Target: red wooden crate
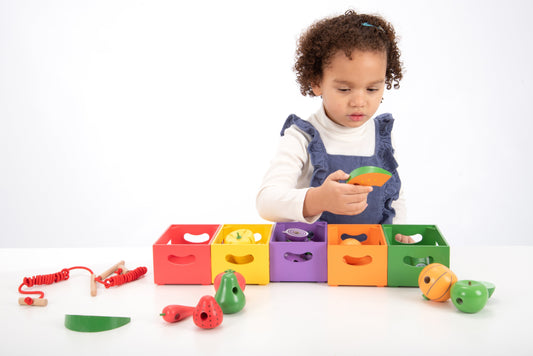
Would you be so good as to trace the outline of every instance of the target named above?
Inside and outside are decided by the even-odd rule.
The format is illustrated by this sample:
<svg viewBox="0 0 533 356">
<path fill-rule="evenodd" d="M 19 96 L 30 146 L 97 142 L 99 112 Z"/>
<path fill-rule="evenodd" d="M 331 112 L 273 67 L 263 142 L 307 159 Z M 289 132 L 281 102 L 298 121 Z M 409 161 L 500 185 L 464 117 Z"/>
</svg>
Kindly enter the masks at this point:
<svg viewBox="0 0 533 356">
<path fill-rule="evenodd" d="M 211 244 L 221 225 L 171 225 L 153 246 L 154 274 L 154 282 L 157 284 L 211 284 Z"/>
</svg>

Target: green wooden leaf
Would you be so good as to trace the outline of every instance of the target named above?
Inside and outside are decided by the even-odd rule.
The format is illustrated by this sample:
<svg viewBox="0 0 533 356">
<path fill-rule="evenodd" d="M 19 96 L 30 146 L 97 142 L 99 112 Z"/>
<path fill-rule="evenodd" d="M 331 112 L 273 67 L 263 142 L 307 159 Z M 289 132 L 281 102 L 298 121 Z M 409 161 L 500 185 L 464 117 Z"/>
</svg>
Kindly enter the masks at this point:
<svg viewBox="0 0 533 356">
<path fill-rule="evenodd" d="M 71 330 L 81 332 L 98 332 L 110 330 L 120 327 L 127 324 L 131 321 L 131 318 L 127 317 L 94 316 L 84 315 L 71 315 L 67 314 L 65 317 L 65 327 Z"/>
</svg>

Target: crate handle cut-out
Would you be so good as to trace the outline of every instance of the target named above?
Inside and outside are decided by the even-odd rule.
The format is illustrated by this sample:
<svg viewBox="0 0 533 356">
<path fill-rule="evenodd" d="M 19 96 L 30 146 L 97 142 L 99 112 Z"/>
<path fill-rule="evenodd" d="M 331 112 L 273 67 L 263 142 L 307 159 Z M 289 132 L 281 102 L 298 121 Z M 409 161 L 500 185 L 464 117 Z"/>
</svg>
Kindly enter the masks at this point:
<svg viewBox="0 0 533 356">
<path fill-rule="evenodd" d="M 226 261 L 233 264 L 246 264 L 250 263 L 254 261 L 254 259 L 253 255 L 250 254 L 241 256 L 232 255 L 230 254 L 225 256 Z"/>
<path fill-rule="evenodd" d="M 368 237 L 367 234 L 361 233 L 363 234 L 355 235 L 350 235 L 346 233 L 345 233 L 341 235 L 341 240 L 343 241 L 351 238 L 356 240 L 362 243 L 362 242 L 366 241 Z"/>
<path fill-rule="evenodd" d="M 405 256 L 403 260 L 404 263 L 410 266 L 422 268 L 432 263 L 433 263 L 433 257 L 429 256 L 419 258 L 410 256 Z"/>
<path fill-rule="evenodd" d="M 284 254 L 284 258 L 289 261 L 294 262 L 305 262 L 311 260 L 313 256 L 311 252 L 307 252 L 302 254 L 298 254 L 289 252 L 287 252 Z"/>
<path fill-rule="evenodd" d="M 204 233 L 197 235 L 196 235 L 189 233 L 185 233 L 184 236 L 184 240 L 190 243 L 203 243 L 208 241 L 210 237 L 208 233 Z"/>
<path fill-rule="evenodd" d="M 355 257 L 347 255 L 346 254 L 343 258 L 344 262 L 349 265 L 357 266 L 361 266 L 370 264 L 372 261 L 372 256 L 368 255 L 361 257 Z"/>
<path fill-rule="evenodd" d="M 179 265 L 186 265 L 191 264 L 195 262 L 196 258 L 194 255 L 179 256 L 173 255 L 169 255 L 168 257 L 168 261 L 174 264 Z"/>
</svg>

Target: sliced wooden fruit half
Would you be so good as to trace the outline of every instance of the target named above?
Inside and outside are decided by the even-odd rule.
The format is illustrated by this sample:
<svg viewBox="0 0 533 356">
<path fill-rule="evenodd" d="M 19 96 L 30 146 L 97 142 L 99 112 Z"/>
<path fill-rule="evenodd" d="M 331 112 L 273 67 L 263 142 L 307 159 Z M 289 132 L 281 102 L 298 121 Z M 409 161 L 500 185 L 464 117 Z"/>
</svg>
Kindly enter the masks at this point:
<svg viewBox="0 0 533 356">
<path fill-rule="evenodd" d="M 391 178 L 392 174 L 386 170 L 378 167 L 372 166 L 364 166 L 353 170 L 348 178 L 347 183 L 368 186 L 382 186 Z"/>
</svg>

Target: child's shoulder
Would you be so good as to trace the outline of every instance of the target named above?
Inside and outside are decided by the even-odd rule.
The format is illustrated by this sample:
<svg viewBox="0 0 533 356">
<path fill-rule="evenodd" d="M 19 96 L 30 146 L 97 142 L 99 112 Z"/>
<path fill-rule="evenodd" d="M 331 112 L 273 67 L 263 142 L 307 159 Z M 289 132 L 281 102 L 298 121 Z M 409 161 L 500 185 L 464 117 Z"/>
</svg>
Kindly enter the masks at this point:
<svg viewBox="0 0 533 356">
<path fill-rule="evenodd" d="M 383 113 L 376 116 L 375 115 L 374 121 L 385 122 L 394 121 L 393 115 L 390 113 Z"/>
<path fill-rule="evenodd" d="M 305 120 L 294 114 L 291 114 L 286 120 L 284 124 L 281 133 L 283 137 L 286 133 L 295 134 L 299 136 L 304 135 L 308 140 L 317 133 L 315 126 L 309 121 L 313 120 Z"/>
<path fill-rule="evenodd" d="M 380 133 L 385 134 L 390 134 L 393 128 L 394 123 L 394 119 L 391 113 L 384 113 L 375 117 L 374 120 L 376 127 L 379 131 Z"/>
</svg>

